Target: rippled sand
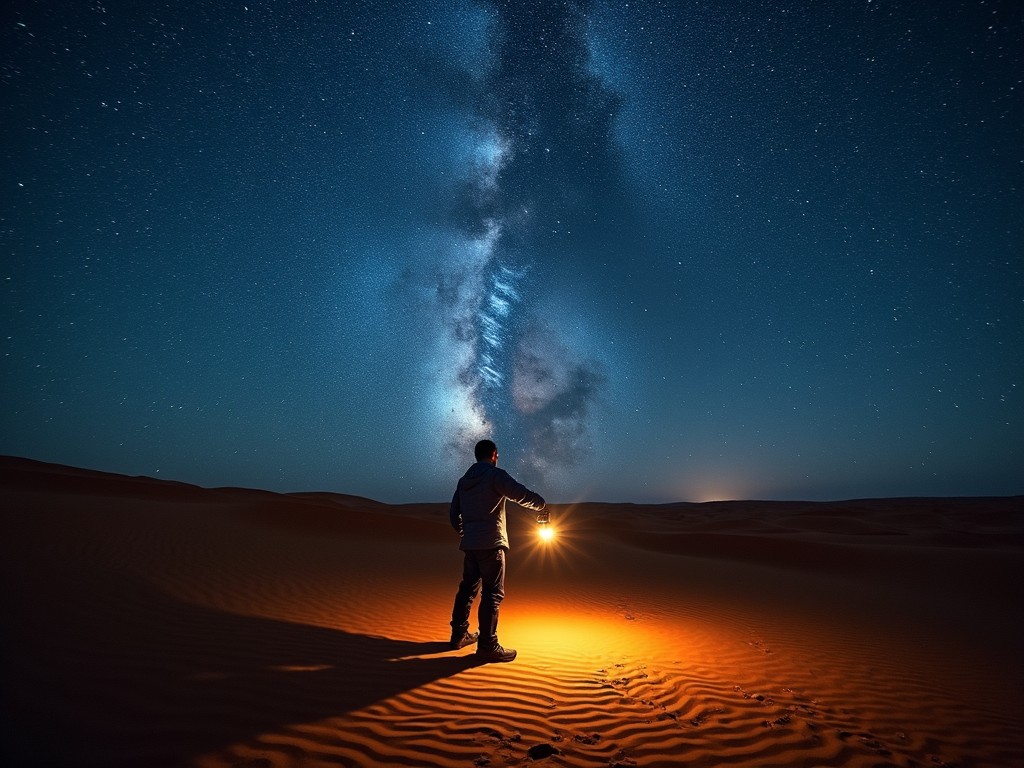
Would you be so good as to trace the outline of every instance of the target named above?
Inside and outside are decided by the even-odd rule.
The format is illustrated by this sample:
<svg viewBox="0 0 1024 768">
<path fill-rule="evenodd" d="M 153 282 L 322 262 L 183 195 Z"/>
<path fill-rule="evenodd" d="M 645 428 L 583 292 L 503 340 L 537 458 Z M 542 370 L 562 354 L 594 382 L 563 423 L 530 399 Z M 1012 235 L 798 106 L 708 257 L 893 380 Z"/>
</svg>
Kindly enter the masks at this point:
<svg viewBox="0 0 1024 768">
<path fill-rule="evenodd" d="M 159 766 L 497 766 L 527 764 L 578 766 L 1008 766 L 1024 764 L 1024 674 L 1020 660 L 1024 637 L 1024 499 L 877 500 L 826 504 L 746 502 L 649 506 L 596 504 L 554 508 L 557 541 L 541 545 L 526 514 L 510 508 L 513 546 L 499 632 L 502 643 L 520 651 L 514 664 L 477 664 L 470 649 L 447 652 L 448 617 L 462 562 L 442 504 L 389 506 L 354 497 L 319 494 L 284 495 L 241 489 L 207 489 L 0 458 L 3 503 L 4 765 Z"/>
</svg>

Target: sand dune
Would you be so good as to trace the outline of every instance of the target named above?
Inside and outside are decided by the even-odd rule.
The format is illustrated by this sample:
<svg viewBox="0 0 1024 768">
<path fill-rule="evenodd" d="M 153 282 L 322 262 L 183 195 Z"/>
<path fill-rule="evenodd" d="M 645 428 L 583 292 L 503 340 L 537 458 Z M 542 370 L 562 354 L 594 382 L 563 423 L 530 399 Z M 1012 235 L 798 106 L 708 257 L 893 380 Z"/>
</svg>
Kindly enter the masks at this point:
<svg viewBox="0 0 1024 768">
<path fill-rule="evenodd" d="M 576 766 L 1024 766 L 1024 670 L 1024 524 L 1022 499 L 907 499 L 817 503 L 747 502 L 658 505 L 584 504 L 553 509 L 560 539 L 549 547 L 535 540 L 528 513 L 511 515 L 513 549 L 500 630 L 502 642 L 520 650 L 515 663 L 479 665 L 469 650 L 446 652 L 447 620 L 461 564 L 443 504 L 386 505 L 358 497 L 318 493 L 283 495 L 245 489 L 213 489 L 0 458 L 3 493 L 4 765 L 91 766 L 495 766 L 529 764 Z"/>
</svg>

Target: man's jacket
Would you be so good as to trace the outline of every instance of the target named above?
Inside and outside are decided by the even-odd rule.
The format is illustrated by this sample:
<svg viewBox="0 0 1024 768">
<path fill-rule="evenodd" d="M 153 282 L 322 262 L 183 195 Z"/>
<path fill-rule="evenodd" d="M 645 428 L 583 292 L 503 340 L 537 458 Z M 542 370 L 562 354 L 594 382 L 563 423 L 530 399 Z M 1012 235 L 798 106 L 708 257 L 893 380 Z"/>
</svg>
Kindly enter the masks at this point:
<svg viewBox="0 0 1024 768">
<path fill-rule="evenodd" d="M 546 506 L 544 499 L 515 480 L 505 471 L 484 460 L 471 466 L 459 481 L 450 506 L 450 520 L 453 527 L 462 537 L 460 549 L 465 550 L 504 548 L 508 550 L 509 544 L 506 528 L 505 500 L 508 499 L 529 509 L 540 511 Z"/>
</svg>

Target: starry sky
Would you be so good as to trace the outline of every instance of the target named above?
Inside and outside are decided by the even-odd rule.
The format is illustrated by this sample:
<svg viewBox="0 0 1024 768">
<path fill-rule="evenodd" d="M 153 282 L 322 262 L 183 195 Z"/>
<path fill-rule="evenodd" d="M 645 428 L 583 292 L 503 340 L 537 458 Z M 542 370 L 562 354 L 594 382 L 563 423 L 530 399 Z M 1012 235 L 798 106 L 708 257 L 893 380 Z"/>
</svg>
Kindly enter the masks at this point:
<svg viewBox="0 0 1024 768">
<path fill-rule="evenodd" d="M 835 499 L 871 496 L 1024 494 L 1024 110 L 1024 12 L 1017 0 L 854 0 L 838 2 L 531 0 L 32 1 L 15 0 L 3 18 L 2 71 L 0 453 L 207 485 L 348 492 L 390 502 L 446 500 L 482 436 L 498 441 L 501 466 L 552 501 L 699 501 L 722 498 Z"/>
</svg>

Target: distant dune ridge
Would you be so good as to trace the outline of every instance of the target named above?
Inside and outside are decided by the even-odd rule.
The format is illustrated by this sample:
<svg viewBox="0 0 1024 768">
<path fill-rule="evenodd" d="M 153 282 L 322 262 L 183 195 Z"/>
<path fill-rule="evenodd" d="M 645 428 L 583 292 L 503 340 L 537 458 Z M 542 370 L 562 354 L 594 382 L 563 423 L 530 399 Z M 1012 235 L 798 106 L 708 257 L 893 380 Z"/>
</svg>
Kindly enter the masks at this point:
<svg viewBox="0 0 1024 768">
<path fill-rule="evenodd" d="M 514 664 L 476 664 L 471 649 L 447 652 L 448 619 L 462 561 L 443 504 L 387 505 L 355 496 L 324 493 L 282 494 L 238 488 L 210 489 L 0 457 L 2 496 L 4 766 L 154 766 L 425 766 L 999 766 L 1024 766 L 1024 498 L 886 499 L 839 502 L 731 502 L 654 505 L 603 504 L 555 505 L 551 517 L 559 535 L 551 546 L 538 542 L 530 514 L 510 506 L 511 558 L 499 632 L 502 643 L 520 651 Z"/>
</svg>

